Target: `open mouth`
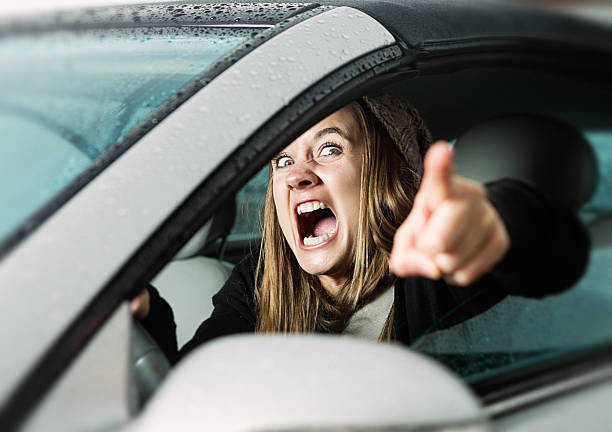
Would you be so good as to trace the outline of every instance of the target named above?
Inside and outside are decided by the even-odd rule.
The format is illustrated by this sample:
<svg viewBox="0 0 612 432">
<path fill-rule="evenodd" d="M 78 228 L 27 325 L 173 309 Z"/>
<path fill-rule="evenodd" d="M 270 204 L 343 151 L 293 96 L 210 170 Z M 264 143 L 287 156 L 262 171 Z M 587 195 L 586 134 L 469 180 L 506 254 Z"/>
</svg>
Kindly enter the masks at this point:
<svg viewBox="0 0 612 432">
<path fill-rule="evenodd" d="M 336 216 L 333 212 L 325 203 L 318 201 L 311 201 L 298 205 L 296 209 L 299 235 L 304 246 L 314 246 L 322 244 L 333 238 L 336 232 L 337 224 Z"/>
</svg>

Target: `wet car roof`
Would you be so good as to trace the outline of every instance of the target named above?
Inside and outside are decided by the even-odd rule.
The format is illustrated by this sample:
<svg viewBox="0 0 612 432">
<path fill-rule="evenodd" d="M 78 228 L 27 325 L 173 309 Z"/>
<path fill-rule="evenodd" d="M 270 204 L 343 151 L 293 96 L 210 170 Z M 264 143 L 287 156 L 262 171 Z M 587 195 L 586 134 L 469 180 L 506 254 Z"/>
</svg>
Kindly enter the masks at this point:
<svg viewBox="0 0 612 432">
<path fill-rule="evenodd" d="M 324 0 L 317 2 L 289 2 L 276 0 L 263 2 L 237 0 L 225 3 L 210 1 L 176 2 L 91 8 L 46 15 L 21 21 L 12 18 L 9 31 L 13 32 L 27 21 L 27 29 L 56 27 L 60 28 L 73 27 L 156 25 L 273 25 L 285 19 L 321 5 L 336 6 L 348 6 L 362 10 L 380 21 L 409 47 L 429 55 L 462 49 L 469 51 L 471 47 L 494 49 L 530 46 L 533 51 L 535 43 L 545 44 L 548 49 L 552 47 L 612 51 L 609 43 L 610 27 L 600 23 L 549 10 L 500 1 L 480 0 L 388 0 L 379 1 L 361 0 Z"/>
</svg>

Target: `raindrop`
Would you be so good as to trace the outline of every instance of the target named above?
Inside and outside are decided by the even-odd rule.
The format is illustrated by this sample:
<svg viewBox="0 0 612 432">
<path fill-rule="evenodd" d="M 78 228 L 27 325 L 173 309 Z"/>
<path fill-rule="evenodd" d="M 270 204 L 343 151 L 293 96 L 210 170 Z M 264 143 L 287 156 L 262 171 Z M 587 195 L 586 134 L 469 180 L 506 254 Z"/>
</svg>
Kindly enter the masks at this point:
<svg viewBox="0 0 612 432">
<path fill-rule="evenodd" d="M 251 114 L 249 113 L 245 113 L 240 116 L 239 115 L 238 121 L 241 123 L 243 123 L 247 121 L 251 118 Z"/>
</svg>

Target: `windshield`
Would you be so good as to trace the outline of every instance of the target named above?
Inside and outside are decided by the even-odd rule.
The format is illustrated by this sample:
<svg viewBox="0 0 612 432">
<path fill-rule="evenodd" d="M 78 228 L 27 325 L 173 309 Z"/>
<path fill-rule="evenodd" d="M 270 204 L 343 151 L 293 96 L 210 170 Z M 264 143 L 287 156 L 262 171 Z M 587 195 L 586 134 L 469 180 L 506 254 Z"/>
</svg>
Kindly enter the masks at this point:
<svg viewBox="0 0 612 432">
<path fill-rule="evenodd" d="M 539 299 L 516 297 L 507 297 L 485 312 L 459 324 L 453 325 L 472 302 L 478 301 L 477 295 L 462 304 L 434 325 L 411 346 L 436 357 L 461 375 L 469 382 L 473 383 L 567 354 L 596 348 L 612 341 L 612 327 L 609 322 L 612 311 L 612 292 L 610 288 L 610 264 L 612 256 L 612 130 L 582 131 L 594 150 L 599 166 L 599 182 L 593 197 L 580 210 L 579 215 L 589 231 L 592 241 L 592 247 L 589 265 L 585 274 L 571 289 L 560 294 Z"/>
<path fill-rule="evenodd" d="M 108 29 L 5 37 L 0 39 L 0 79 L 3 89 L 0 95 L 0 134 L 2 143 L 0 161 L 0 202 L 4 204 L 0 217 L 0 241 L 89 166 L 123 136 L 138 125 L 185 85 L 229 51 L 255 34 L 253 29 L 180 27 L 169 28 Z"/>
</svg>

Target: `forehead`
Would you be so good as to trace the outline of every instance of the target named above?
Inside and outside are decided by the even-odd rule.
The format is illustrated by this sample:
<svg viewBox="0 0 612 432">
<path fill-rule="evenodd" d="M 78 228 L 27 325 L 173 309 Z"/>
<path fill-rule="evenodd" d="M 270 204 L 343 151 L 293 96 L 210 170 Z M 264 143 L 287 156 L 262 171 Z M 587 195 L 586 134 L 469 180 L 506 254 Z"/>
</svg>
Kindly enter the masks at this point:
<svg viewBox="0 0 612 432">
<path fill-rule="evenodd" d="M 349 141 L 358 144 L 361 133 L 361 127 L 358 119 L 357 114 L 351 105 L 347 105 L 331 114 L 317 123 L 305 132 L 290 144 L 288 148 L 295 144 L 298 144 L 307 141 L 311 141 L 317 138 L 321 131 L 333 129 L 338 129 L 339 134 Z"/>
</svg>

